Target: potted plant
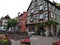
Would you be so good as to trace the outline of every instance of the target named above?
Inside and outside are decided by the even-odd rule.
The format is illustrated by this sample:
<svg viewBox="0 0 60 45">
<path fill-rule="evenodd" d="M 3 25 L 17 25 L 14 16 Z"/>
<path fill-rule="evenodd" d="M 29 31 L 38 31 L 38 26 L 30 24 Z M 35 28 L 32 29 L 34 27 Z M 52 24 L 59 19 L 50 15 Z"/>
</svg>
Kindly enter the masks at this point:
<svg viewBox="0 0 60 45">
<path fill-rule="evenodd" d="M 26 45 L 30 45 L 31 43 L 30 39 L 28 38 L 24 38 L 26 39 L 20 40 L 20 42 L 21 44 Z"/>
</svg>

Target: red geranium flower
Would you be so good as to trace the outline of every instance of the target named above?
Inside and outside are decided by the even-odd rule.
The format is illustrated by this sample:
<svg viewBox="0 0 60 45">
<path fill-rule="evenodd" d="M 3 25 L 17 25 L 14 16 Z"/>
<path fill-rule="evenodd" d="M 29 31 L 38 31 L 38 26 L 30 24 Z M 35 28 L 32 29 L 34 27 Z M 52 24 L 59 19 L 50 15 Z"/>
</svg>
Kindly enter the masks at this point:
<svg viewBox="0 0 60 45">
<path fill-rule="evenodd" d="M 31 42 L 30 39 L 24 39 L 19 42 L 23 43 L 30 43 Z"/>
<path fill-rule="evenodd" d="M 60 41 L 57 41 L 56 44 L 59 45 L 60 45 Z"/>
</svg>

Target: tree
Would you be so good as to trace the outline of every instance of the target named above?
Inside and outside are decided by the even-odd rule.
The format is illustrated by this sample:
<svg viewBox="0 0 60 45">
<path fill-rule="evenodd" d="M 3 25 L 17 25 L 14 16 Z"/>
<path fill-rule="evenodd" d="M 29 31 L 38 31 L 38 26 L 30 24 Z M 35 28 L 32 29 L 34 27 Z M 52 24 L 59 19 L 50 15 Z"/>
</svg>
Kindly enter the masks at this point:
<svg viewBox="0 0 60 45">
<path fill-rule="evenodd" d="M 17 20 L 13 19 L 11 21 L 10 19 L 7 23 L 7 31 L 11 26 L 11 31 L 12 29 L 13 26 L 15 31 L 15 28 L 16 24 L 17 26 Z"/>
<path fill-rule="evenodd" d="M 13 26 L 15 31 L 15 26 L 17 25 L 18 21 L 14 19 L 11 20 L 12 28 Z"/>
<path fill-rule="evenodd" d="M 11 27 L 12 27 L 11 21 L 10 19 L 7 23 L 7 30 Z"/>
</svg>

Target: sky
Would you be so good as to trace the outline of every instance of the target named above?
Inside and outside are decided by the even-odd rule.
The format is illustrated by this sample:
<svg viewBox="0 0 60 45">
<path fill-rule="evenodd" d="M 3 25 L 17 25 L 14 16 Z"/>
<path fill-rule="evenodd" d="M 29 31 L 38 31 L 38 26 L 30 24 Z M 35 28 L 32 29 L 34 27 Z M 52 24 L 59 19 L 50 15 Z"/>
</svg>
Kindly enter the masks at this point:
<svg viewBox="0 0 60 45">
<path fill-rule="evenodd" d="M 3 15 L 3 17 L 7 15 L 7 14 L 12 18 L 16 17 L 17 15 L 18 17 L 18 12 L 23 13 L 25 11 L 27 11 L 28 7 L 30 4 L 31 0 L 0 0 L 0 19 Z M 56 2 L 60 3 L 60 0 L 56 1 L 58 0 L 54 0 Z M 52 0 L 51 0 L 51 1 L 52 1 Z"/>
</svg>

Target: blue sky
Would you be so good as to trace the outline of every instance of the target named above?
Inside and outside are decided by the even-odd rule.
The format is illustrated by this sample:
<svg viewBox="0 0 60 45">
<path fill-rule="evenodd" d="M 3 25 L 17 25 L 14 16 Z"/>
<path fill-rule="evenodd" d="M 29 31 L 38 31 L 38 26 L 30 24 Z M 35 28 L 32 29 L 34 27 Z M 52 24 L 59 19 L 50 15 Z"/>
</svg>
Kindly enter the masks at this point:
<svg viewBox="0 0 60 45">
<path fill-rule="evenodd" d="M 17 16 L 18 16 L 18 12 L 19 12 L 23 13 L 21 12 L 26 11 L 31 1 L 32 0 L 0 0 L 0 19 L 3 15 L 3 17 L 8 14 L 11 18 L 13 18 Z M 60 3 L 60 0 L 56 1 L 58 0 L 54 0 L 56 2 Z M 52 1 L 54 1 L 52 0 L 50 0 Z"/>
</svg>

